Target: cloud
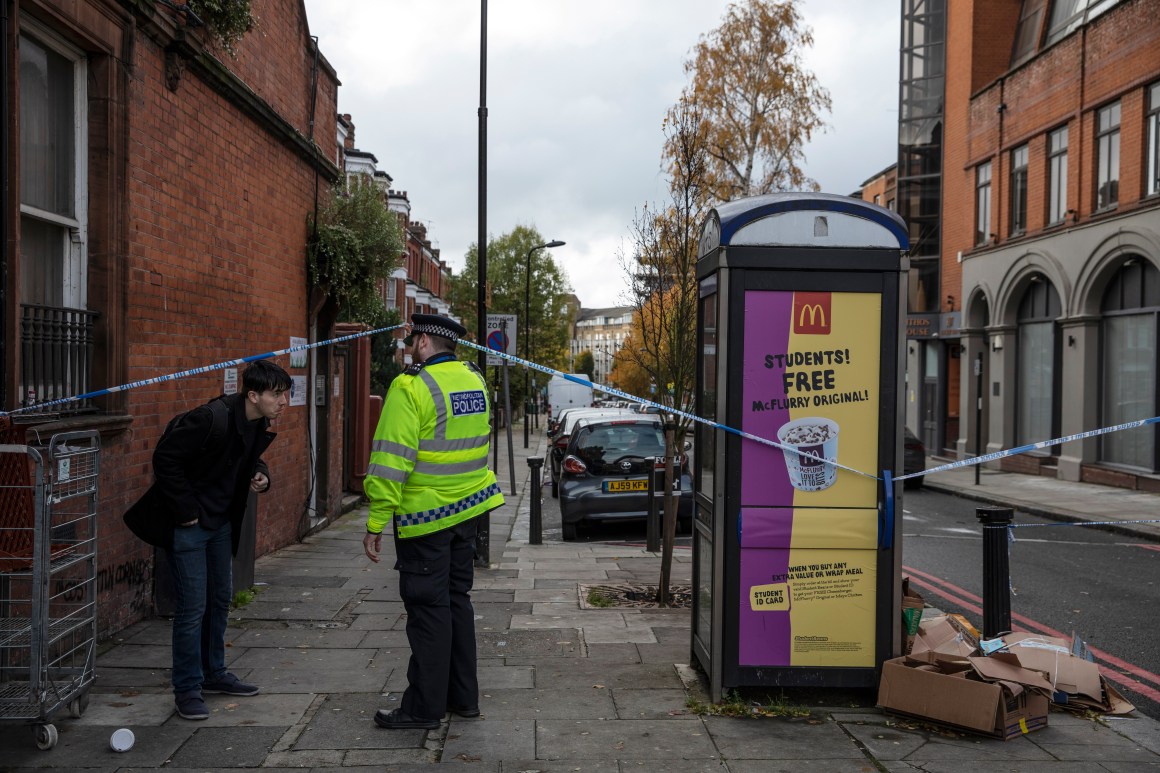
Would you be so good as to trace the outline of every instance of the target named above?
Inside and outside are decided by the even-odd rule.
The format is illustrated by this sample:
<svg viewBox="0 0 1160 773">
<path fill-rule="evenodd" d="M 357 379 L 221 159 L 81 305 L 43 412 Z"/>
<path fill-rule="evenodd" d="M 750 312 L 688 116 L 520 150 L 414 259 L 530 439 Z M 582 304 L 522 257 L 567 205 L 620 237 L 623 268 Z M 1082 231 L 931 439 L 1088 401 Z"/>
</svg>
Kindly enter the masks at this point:
<svg viewBox="0 0 1160 773">
<path fill-rule="evenodd" d="M 487 232 L 494 237 L 522 223 L 536 226 L 546 239 L 564 239 L 568 245 L 553 251 L 585 307 L 618 306 L 626 288 L 616 253 L 639 206 L 666 197 L 660 163 L 662 118 L 684 85 L 683 63 L 700 36 L 717 25 L 727 4 L 724 0 L 511 0 L 488 4 L 488 171 Z M 373 152 L 398 189 L 408 190 L 414 218 L 425 222 L 444 259 L 457 270 L 478 234 L 477 212 L 480 3 L 473 0 L 404 1 L 306 0 L 310 28 L 340 79 L 338 111 L 352 114 L 358 148 Z M 806 0 L 800 9 L 816 40 L 806 59 L 834 100 L 831 128 L 807 146 L 807 171 L 827 192 L 850 193 L 867 177 L 893 162 L 895 158 L 899 13 L 897 1 Z"/>
</svg>

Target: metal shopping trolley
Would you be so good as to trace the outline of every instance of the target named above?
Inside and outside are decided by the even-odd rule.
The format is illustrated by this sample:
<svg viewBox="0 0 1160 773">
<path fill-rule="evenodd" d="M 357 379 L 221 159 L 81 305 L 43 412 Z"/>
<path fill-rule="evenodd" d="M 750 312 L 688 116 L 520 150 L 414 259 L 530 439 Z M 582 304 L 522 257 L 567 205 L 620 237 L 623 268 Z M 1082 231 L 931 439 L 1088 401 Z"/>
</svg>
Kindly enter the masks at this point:
<svg viewBox="0 0 1160 773">
<path fill-rule="evenodd" d="M 54 748 L 59 737 L 51 719 L 65 707 L 73 717 L 81 717 L 88 703 L 88 691 L 93 681 L 96 646 L 97 499 L 100 447 L 98 432 L 55 433 L 46 445 L 0 444 L 0 720 L 31 724 L 37 746 L 43 750 Z"/>
</svg>

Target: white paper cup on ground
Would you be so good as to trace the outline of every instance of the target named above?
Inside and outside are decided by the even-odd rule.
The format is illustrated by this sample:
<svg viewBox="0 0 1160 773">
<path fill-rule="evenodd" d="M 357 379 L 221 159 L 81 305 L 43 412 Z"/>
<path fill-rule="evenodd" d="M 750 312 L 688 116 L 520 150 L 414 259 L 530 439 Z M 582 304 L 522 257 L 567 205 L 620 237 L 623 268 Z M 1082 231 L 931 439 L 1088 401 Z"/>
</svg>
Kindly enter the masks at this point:
<svg viewBox="0 0 1160 773">
<path fill-rule="evenodd" d="M 837 475 L 837 467 L 824 461 L 836 462 L 838 454 L 838 423 L 823 417 L 803 417 L 786 423 L 780 427 L 777 433 L 778 443 L 811 456 L 805 456 L 788 449 L 782 449 L 791 484 L 795 489 L 805 491 L 820 491 L 834 485 Z"/>
<path fill-rule="evenodd" d="M 116 752 L 125 752 L 130 750 L 133 746 L 135 742 L 135 737 L 132 731 L 126 728 L 121 728 L 114 731 L 110 739 L 110 748 Z"/>
</svg>

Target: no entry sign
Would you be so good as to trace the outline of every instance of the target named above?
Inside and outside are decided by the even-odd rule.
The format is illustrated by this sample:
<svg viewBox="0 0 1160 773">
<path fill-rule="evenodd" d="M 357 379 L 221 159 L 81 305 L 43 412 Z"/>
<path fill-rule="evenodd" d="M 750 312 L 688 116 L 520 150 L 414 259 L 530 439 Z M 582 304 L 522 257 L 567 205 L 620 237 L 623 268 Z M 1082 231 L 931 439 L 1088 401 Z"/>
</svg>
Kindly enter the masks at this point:
<svg viewBox="0 0 1160 773">
<path fill-rule="evenodd" d="M 497 314 L 487 314 L 487 325 L 486 346 L 492 350 L 515 356 L 517 352 L 516 338 L 517 334 L 517 315 Z M 487 359 L 487 365 L 500 365 L 503 358 L 488 354 Z"/>
</svg>

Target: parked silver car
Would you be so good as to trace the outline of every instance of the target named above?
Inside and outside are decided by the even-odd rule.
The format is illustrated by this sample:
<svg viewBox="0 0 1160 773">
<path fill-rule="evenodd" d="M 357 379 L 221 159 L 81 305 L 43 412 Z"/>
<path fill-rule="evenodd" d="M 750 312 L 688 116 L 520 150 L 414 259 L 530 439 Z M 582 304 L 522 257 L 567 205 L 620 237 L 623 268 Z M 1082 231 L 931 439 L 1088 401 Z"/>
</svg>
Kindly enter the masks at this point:
<svg viewBox="0 0 1160 773">
<path fill-rule="evenodd" d="M 618 417 L 581 417 L 572 432 L 562 461 L 559 483 L 560 508 L 564 540 L 574 540 L 585 523 L 598 521 L 643 520 L 648 514 L 648 476 L 654 466 L 654 458 L 665 455 L 664 433 L 659 417 L 635 414 Z M 693 507 L 693 491 L 687 456 L 682 454 L 677 485 L 679 489 L 678 527 L 683 531 L 691 530 Z"/>
</svg>

